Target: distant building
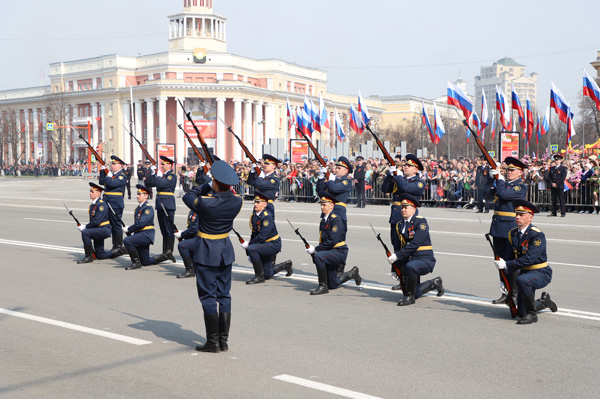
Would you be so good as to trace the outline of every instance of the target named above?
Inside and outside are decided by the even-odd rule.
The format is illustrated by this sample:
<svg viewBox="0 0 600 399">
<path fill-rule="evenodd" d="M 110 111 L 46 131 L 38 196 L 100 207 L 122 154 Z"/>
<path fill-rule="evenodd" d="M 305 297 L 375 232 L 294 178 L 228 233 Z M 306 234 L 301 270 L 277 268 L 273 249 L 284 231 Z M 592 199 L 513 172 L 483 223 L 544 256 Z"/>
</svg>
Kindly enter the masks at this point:
<svg viewBox="0 0 600 399">
<path fill-rule="evenodd" d="M 514 86 L 523 107 L 525 108 L 528 95 L 531 103 L 532 109 L 536 110 L 537 100 L 537 73 L 533 72 L 525 76 L 525 65 L 518 64 L 514 59 L 505 57 L 492 64 L 491 66 L 482 66 L 480 70 L 480 75 L 475 77 L 474 104 L 475 110 L 479 116 L 481 113 L 481 94 L 483 89 L 487 102 L 489 115 L 496 110 L 496 85 L 502 90 L 510 104 L 512 90 L 511 84 Z"/>
</svg>

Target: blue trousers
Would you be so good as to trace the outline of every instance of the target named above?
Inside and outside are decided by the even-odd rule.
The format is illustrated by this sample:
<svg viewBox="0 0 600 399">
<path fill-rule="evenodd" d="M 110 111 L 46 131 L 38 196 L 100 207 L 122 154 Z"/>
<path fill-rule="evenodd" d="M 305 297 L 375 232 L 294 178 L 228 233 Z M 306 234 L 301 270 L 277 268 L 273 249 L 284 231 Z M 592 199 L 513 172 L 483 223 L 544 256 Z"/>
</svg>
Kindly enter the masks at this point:
<svg viewBox="0 0 600 399">
<path fill-rule="evenodd" d="M 114 236 L 123 235 L 122 225 L 120 221 L 118 219 L 123 220 L 122 219 L 123 212 L 123 208 L 116 207 L 112 205 L 115 214 L 114 214 L 109 209 L 108 215 L 110 223 L 111 231 L 112 235 Z M 116 214 L 118 218 L 115 215 Z"/>
<path fill-rule="evenodd" d="M 196 239 L 194 238 L 189 238 L 191 239 L 186 239 L 178 243 L 178 249 L 180 254 L 183 259 L 188 258 L 189 258 L 193 259 L 193 255 L 194 249 L 196 245 Z"/>
<path fill-rule="evenodd" d="M 345 264 L 348 252 L 348 248 L 339 249 L 335 248 L 329 250 L 319 251 L 314 254 L 313 260 L 317 269 L 321 269 L 325 268 L 327 271 L 327 282 L 329 290 L 339 288 L 342 284 L 339 279 L 337 270 L 339 264 Z"/>
<path fill-rule="evenodd" d="M 271 278 L 274 274 L 274 270 L 272 260 L 273 256 L 277 254 L 281 251 L 281 240 L 277 240 L 272 242 L 267 242 L 259 244 L 250 244 L 246 250 L 247 255 L 251 258 L 253 264 L 259 262 L 263 265 L 264 276 L 265 280 Z"/>
<path fill-rule="evenodd" d="M 403 277 L 417 277 L 417 283 L 415 291 L 415 298 L 422 296 L 422 288 L 429 284 L 429 280 L 421 284 L 420 276 L 428 274 L 432 272 L 434 267 L 429 263 L 420 259 L 410 260 L 410 261 L 401 263 L 400 268 L 401 272 L 403 273 Z"/>
<path fill-rule="evenodd" d="M 111 236 L 111 230 L 109 226 L 86 229 L 82 232 L 81 232 L 84 245 L 92 245 L 92 242 L 97 259 L 105 259 L 109 258 L 110 251 L 104 251 L 104 240 Z"/>
<path fill-rule="evenodd" d="M 124 238 L 123 243 L 129 253 L 134 249 L 138 251 L 142 265 L 145 266 L 152 265 L 153 261 L 149 254 L 149 247 L 153 242 L 152 238 L 142 232 Z"/>
<path fill-rule="evenodd" d="M 529 271 L 523 271 L 517 278 L 517 285 L 519 289 L 517 299 L 518 314 L 525 317 L 526 311 L 524 304 L 524 297 L 530 295 L 535 295 L 535 290 L 546 287 L 552 281 L 552 269 L 548 266 L 543 268 Z"/>
<path fill-rule="evenodd" d="M 167 210 L 167 215 L 162 209 L 162 207 L 157 207 L 156 213 L 159 224 L 161 234 L 163 237 L 163 241 L 167 237 L 174 237 L 175 232 L 173 227 L 175 212 L 174 210 Z"/>
<path fill-rule="evenodd" d="M 230 294 L 231 284 L 232 264 L 227 265 L 223 264 L 217 267 L 207 266 L 194 262 L 194 266 L 196 275 L 196 281 L 198 296 L 203 308 L 204 314 L 209 315 L 218 313 L 231 313 L 231 296 Z M 217 303 L 220 305 L 217 310 Z"/>
</svg>

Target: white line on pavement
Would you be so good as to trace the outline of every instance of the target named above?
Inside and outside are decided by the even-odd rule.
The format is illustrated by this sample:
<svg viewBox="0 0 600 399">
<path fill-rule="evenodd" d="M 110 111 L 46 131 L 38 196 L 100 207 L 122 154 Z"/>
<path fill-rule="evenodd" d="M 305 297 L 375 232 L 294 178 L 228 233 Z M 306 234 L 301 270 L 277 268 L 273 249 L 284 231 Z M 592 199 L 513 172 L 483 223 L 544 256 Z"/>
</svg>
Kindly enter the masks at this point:
<svg viewBox="0 0 600 399">
<path fill-rule="evenodd" d="M 274 379 L 294 384 L 313 389 L 329 393 L 348 398 L 357 399 L 380 399 L 380 398 L 373 396 L 349 390 L 343 388 L 339 388 L 334 386 L 313 381 L 297 377 L 292 376 L 285 374 L 272 377 Z"/>
<path fill-rule="evenodd" d="M 73 330 L 111 339 L 135 345 L 145 345 L 153 342 L 148 341 L 117 334 L 95 329 L 69 323 L 46 318 L 27 314 L 6 309 L 0 308 L 0 313 L 25 319 L 39 322 Z"/>
</svg>

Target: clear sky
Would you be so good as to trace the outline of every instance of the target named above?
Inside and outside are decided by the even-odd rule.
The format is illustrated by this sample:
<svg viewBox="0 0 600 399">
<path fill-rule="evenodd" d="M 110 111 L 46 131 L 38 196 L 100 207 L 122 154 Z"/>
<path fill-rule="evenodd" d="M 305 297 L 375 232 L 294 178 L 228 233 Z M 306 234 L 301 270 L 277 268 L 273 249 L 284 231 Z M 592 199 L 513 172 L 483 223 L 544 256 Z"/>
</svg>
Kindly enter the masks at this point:
<svg viewBox="0 0 600 399">
<path fill-rule="evenodd" d="M 409 94 L 432 99 L 445 94 L 447 80 L 454 81 L 460 75 L 468 84 L 468 92 L 473 95 L 474 77 L 479 74 L 480 67 L 507 56 L 526 66 L 526 73 L 538 72 L 538 103 L 545 108 L 552 80 L 567 98 L 576 103 L 582 86 L 582 68 L 594 73 L 591 63 L 600 51 L 600 0 L 543 1 L 523 0 L 486 1 L 320 0 L 287 1 L 283 0 L 214 0 L 215 13 L 227 17 L 228 52 L 257 59 L 277 58 L 302 65 L 324 69 L 328 72 L 328 91 L 343 94 L 356 94 L 359 88 L 364 96 Z M 183 0 L 109 0 L 95 1 L 73 0 L 0 0 L 0 41 L 3 57 L 0 67 L 0 90 L 37 86 L 48 83 L 49 63 L 74 60 L 115 53 L 132 56 L 166 51 L 168 47 L 168 16 L 183 10 Z"/>
</svg>

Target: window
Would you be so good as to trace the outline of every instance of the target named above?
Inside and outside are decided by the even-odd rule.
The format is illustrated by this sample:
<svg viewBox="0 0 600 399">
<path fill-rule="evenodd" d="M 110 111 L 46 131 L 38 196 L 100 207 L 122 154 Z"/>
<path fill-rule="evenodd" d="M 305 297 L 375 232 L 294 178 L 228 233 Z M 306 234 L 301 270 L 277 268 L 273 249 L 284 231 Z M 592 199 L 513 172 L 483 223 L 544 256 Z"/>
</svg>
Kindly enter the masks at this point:
<svg viewBox="0 0 600 399">
<path fill-rule="evenodd" d="M 113 103 L 111 103 L 109 109 L 109 116 L 111 116 L 112 118 L 113 114 Z"/>
<path fill-rule="evenodd" d="M 112 79 L 109 79 L 109 87 L 113 87 Z"/>
<path fill-rule="evenodd" d="M 159 139 L 159 128 L 157 125 L 155 128 L 156 132 L 155 137 L 157 139 Z"/>
<path fill-rule="evenodd" d="M 110 139 L 113 140 L 114 138 L 114 127 L 112 126 L 110 126 Z"/>
</svg>

